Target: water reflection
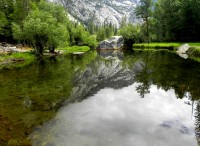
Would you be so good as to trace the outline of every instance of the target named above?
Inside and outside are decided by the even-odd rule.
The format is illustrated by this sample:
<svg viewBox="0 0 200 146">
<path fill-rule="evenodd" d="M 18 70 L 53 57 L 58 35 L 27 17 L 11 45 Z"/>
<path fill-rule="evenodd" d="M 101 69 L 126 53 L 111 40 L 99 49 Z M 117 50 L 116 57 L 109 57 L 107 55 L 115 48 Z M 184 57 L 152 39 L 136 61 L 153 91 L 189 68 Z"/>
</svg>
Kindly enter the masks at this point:
<svg viewBox="0 0 200 146">
<path fill-rule="evenodd" d="M 96 94 L 79 103 L 74 103 L 60 109 L 58 114 L 55 119 L 50 122 L 45 124 L 41 129 L 35 131 L 31 136 L 33 141 L 33 145 L 37 146 L 38 145 L 44 144 L 64 146 L 113 146 L 147 146 L 151 145 L 166 146 L 193 146 L 197 145 L 195 138 L 194 126 L 194 122 L 191 118 L 191 106 L 186 105 L 183 100 L 177 100 L 174 90 L 165 91 L 154 86 L 149 87 L 150 93 L 146 95 L 144 99 L 141 99 L 139 94 L 135 91 L 139 84 L 135 83 L 132 85 L 119 89 L 106 88 L 101 90 Z"/>
<path fill-rule="evenodd" d="M 103 50 L 105 51 L 98 52 L 99 56 L 98 56 L 88 65 L 86 69 L 81 71 L 77 70 L 73 79 L 74 85 L 73 93 L 72 98 L 80 100 L 87 96 L 88 94 L 90 95 L 95 92 L 105 87 L 119 88 L 128 86 L 135 82 L 141 83 L 136 89 L 140 94 L 143 99 L 148 92 L 149 94 L 149 89 L 152 84 L 157 85 L 157 87 L 161 88 L 165 90 L 175 89 L 175 91 L 177 98 L 182 98 L 185 96 L 185 92 L 191 94 L 190 99 L 199 99 L 199 91 L 198 86 L 200 86 L 200 64 L 191 60 L 185 60 L 178 58 L 176 54 L 165 52 L 136 52 L 127 54 L 120 51 L 114 50 L 116 51 L 111 50 L 107 51 Z M 76 93 L 79 92 L 79 94 Z"/>
<path fill-rule="evenodd" d="M 70 55 L 64 56 L 58 56 L 55 61 L 48 59 L 41 63 L 36 64 L 20 69 L 14 69 L 11 71 L 0 71 L 0 128 L 0 145 L 7 145 L 9 141 L 14 141 L 23 142 L 27 135 L 31 133 L 35 126 L 35 132 L 31 135 L 34 145 L 62 145 L 68 140 L 70 146 L 87 144 L 106 145 L 148 145 L 172 145 L 176 146 L 182 143 L 195 145 L 194 133 L 198 142 L 200 138 L 200 104 L 199 100 L 200 94 L 200 64 L 191 60 L 186 60 L 179 57 L 175 54 L 166 52 L 132 52 L 110 51 L 100 52 L 91 51 L 79 56 Z M 44 125 L 41 125 L 50 119 L 53 119 Z M 57 111 L 63 104 L 63 108 L 57 112 Z M 169 142 L 164 144 L 165 140 Z"/>
<path fill-rule="evenodd" d="M 199 146 L 200 144 L 200 102 L 199 100 L 196 104 L 195 115 L 195 128 L 196 136 Z"/>
<path fill-rule="evenodd" d="M 60 108 L 61 104 L 65 99 L 69 98 L 72 88 L 72 84 L 71 80 L 74 74 L 74 70 L 77 69 L 80 71 L 85 69 L 88 63 L 96 57 L 96 52 L 89 52 L 82 57 L 82 58 L 74 60 L 74 65 L 69 55 L 63 56 L 57 56 L 56 61 L 51 59 L 47 58 L 43 60 L 39 60 L 33 64 L 26 67 L 9 70 L 0 70 L 0 146 L 14 145 L 18 145 L 23 146 L 30 145 L 27 137 L 32 131 L 34 127 L 38 126 L 51 119 L 56 115 L 56 111 Z"/>
<path fill-rule="evenodd" d="M 189 60 L 185 60 L 177 58 L 176 54 L 171 54 L 167 52 L 137 52 L 127 54 L 119 51 L 98 52 L 98 56 L 88 64 L 84 71 L 76 68 L 73 79 L 73 87 L 71 95 L 69 99 L 65 101 L 64 106 L 58 113 L 57 117 L 34 132 L 31 136 L 34 145 L 39 145 L 42 143 L 53 145 L 68 145 L 79 146 L 88 145 L 120 146 L 124 145 L 143 146 L 149 145 L 176 146 L 181 145 L 185 146 L 192 145 L 197 145 L 195 138 L 195 133 L 198 141 L 199 138 L 198 133 L 199 126 L 198 122 L 194 122 L 193 108 L 197 111 L 198 107 L 194 104 L 194 100 L 199 98 L 198 89 L 200 75 L 198 75 L 200 64 Z M 199 112 L 195 112 L 195 119 L 200 116 L 196 116 Z"/>
<path fill-rule="evenodd" d="M 81 71 L 81 72 L 77 69 L 73 78 L 73 89 L 71 94 L 70 101 L 65 101 L 67 102 L 80 101 L 84 99 L 88 96 L 92 95 L 99 91 L 101 89 L 107 87 L 109 87 L 117 89 L 133 84 L 135 80 L 134 75 L 135 73 L 143 69 L 141 62 L 137 62 L 135 66 L 132 68 L 128 68 L 128 67 L 121 65 L 124 63 L 120 60 L 123 58 L 123 52 L 116 50 L 111 50 L 107 51 L 97 52 L 100 54 L 89 64 L 88 64 L 86 69 Z"/>
<path fill-rule="evenodd" d="M 99 56 L 101 56 L 103 58 L 110 60 L 114 59 L 121 60 L 121 62 L 124 58 L 124 55 L 122 50 L 97 50 Z"/>
</svg>

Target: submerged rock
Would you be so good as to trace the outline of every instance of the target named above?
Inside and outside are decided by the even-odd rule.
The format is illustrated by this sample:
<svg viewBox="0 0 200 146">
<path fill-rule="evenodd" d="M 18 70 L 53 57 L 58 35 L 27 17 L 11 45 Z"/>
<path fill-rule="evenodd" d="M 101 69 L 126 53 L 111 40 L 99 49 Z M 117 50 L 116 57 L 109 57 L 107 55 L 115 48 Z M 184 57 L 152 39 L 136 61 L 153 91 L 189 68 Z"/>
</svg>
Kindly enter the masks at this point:
<svg viewBox="0 0 200 146">
<path fill-rule="evenodd" d="M 119 49 L 123 46 L 124 40 L 125 39 L 121 36 L 113 36 L 113 37 L 107 40 L 101 41 L 98 46 L 97 49 Z"/>
</svg>

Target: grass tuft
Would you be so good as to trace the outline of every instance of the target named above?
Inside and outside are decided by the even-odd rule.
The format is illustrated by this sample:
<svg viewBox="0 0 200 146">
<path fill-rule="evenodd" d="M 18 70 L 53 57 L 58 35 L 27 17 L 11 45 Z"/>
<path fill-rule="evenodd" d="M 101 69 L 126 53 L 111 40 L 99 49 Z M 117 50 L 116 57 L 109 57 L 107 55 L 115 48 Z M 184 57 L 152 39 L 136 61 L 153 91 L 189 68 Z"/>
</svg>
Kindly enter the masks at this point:
<svg viewBox="0 0 200 146">
<path fill-rule="evenodd" d="M 29 52 L 16 52 L 18 53 L 6 54 L 0 54 L 0 69 L 5 68 L 11 69 L 12 68 L 17 68 L 25 66 L 30 64 L 34 62 L 35 58 L 35 55 L 33 53 Z M 16 59 L 22 59 L 22 61 L 16 62 L 12 61 L 14 60 L 18 60 Z"/>
<path fill-rule="evenodd" d="M 57 50 L 61 50 L 65 52 L 66 53 L 80 52 L 86 52 L 90 50 L 90 47 L 86 46 L 69 46 L 71 47 L 59 48 L 55 49 Z"/>
<path fill-rule="evenodd" d="M 134 50 L 136 48 L 137 49 L 138 48 L 142 49 L 146 48 L 161 49 L 165 49 L 174 50 L 172 49 L 176 48 L 182 44 L 180 43 L 161 43 L 155 42 L 153 43 L 148 43 L 150 44 L 146 43 L 138 44 L 134 44 L 133 46 Z"/>
</svg>

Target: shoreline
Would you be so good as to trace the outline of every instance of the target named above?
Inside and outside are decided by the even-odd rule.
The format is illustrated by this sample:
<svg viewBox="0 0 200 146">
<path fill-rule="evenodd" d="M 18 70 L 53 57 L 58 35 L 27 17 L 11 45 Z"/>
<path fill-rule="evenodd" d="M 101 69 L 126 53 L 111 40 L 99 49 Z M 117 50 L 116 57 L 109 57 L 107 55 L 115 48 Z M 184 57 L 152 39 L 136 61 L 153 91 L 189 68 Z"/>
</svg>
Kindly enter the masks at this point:
<svg viewBox="0 0 200 146">
<path fill-rule="evenodd" d="M 155 51 L 166 50 L 172 52 L 176 52 L 178 48 L 179 47 L 184 44 L 186 43 L 148 43 L 150 44 L 146 43 L 141 43 L 143 44 L 134 44 L 133 46 L 133 50 L 138 51 L 136 50 L 141 51 Z M 194 60 L 200 62 L 200 43 L 187 43 L 191 46 L 187 52 L 187 53 L 189 56 L 189 58 Z"/>
<path fill-rule="evenodd" d="M 25 47 L 27 48 L 15 49 L 20 51 L 11 52 L 13 51 L 3 51 L 5 52 L 0 51 L 0 70 L 4 69 L 8 69 L 19 68 L 23 67 L 35 62 L 36 60 L 36 58 L 34 53 L 34 49 L 33 49 L 29 47 Z M 55 53 L 51 53 L 48 51 L 46 51 L 43 53 L 43 57 L 50 57 L 54 56 L 63 55 L 76 52 L 83 52 L 83 53 L 88 51 L 91 49 L 87 46 L 71 46 L 69 47 L 61 48 L 57 48 L 55 51 Z"/>
</svg>

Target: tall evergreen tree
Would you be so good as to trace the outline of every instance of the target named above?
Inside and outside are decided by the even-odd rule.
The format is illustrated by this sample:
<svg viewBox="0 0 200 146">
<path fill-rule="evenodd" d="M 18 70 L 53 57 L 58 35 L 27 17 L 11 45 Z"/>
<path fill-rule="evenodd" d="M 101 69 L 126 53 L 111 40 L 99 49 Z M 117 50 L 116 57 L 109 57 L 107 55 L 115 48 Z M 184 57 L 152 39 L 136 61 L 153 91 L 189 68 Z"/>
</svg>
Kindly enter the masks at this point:
<svg viewBox="0 0 200 146">
<path fill-rule="evenodd" d="M 3 20 L 1 25 L 0 41 L 13 41 L 12 34 L 12 25 L 13 19 L 14 15 L 13 17 L 14 7 L 14 1 L 12 0 L 0 0 L 0 9 L 2 18 L 0 18 L 1 19 Z"/>
<path fill-rule="evenodd" d="M 200 31 L 200 1 L 198 0 L 183 0 L 181 4 L 182 8 L 181 10 L 183 13 L 183 19 L 182 32 L 181 36 L 183 37 L 183 40 L 188 41 L 200 41 L 199 35 Z"/>
<path fill-rule="evenodd" d="M 143 19 L 144 23 L 145 21 L 146 27 L 146 33 L 148 43 L 149 41 L 149 19 L 152 15 L 152 8 L 153 4 L 152 0 L 140 0 L 140 5 L 137 6 L 135 12 L 136 12 L 136 16 L 139 18 Z"/>
</svg>

